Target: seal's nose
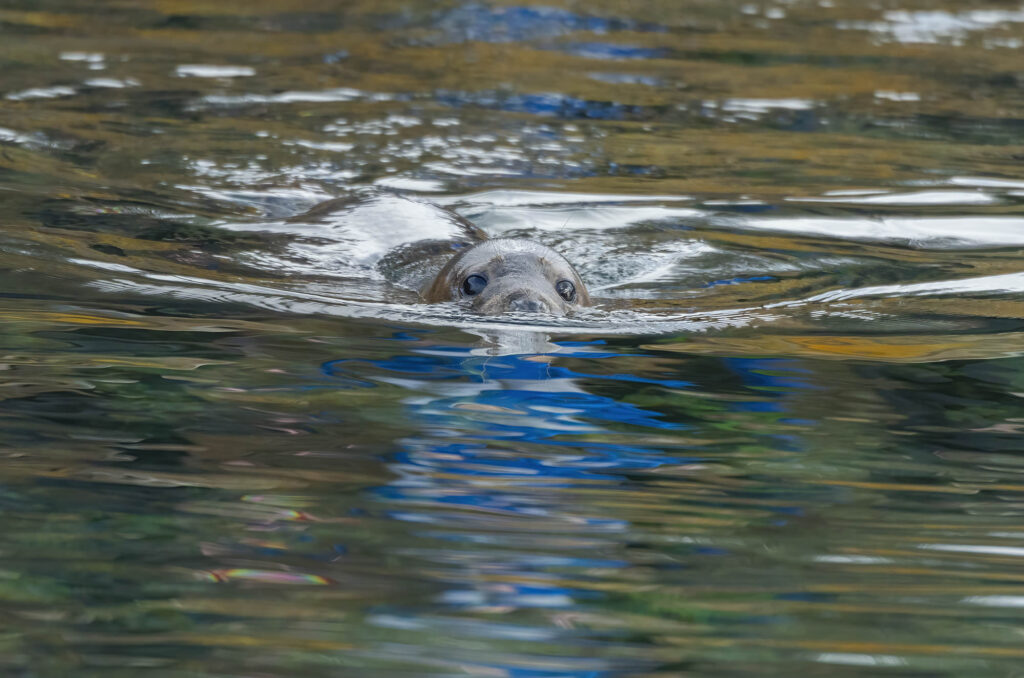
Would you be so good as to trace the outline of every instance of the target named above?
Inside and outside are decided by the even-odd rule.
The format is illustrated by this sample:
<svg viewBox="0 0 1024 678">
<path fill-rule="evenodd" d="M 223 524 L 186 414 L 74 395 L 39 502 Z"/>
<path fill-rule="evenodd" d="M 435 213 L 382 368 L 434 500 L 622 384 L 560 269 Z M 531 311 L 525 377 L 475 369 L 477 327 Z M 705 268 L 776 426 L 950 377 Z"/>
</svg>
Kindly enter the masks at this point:
<svg viewBox="0 0 1024 678">
<path fill-rule="evenodd" d="M 537 313 L 550 311 L 546 304 L 534 298 L 524 297 L 521 296 L 513 298 L 508 301 L 508 310 L 516 312 L 532 312 Z"/>
</svg>

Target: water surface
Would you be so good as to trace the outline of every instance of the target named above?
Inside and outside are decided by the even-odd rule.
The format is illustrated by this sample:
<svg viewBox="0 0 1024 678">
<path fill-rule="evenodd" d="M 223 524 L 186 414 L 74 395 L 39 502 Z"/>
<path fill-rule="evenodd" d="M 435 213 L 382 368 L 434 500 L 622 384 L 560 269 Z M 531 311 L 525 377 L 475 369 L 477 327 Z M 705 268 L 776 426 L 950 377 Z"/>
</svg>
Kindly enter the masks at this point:
<svg viewBox="0 0 1024 678">
<path fill-rule="evenodd" d="M 0 6 L 0 418 L 0 511 L 0 669 L 13 676 L 285 678 L 295 676 L 575 678 L 698 676 L 1018 676 L 1022 635 L 1024 312 L 1024 99 L 1020 55 L 1024 8 L 1013 2 L 798 0 L 765 3 L 638 0 L 515 2 L 105 0 L 100 3 L 12 0 Z M 490 234 L 537 238 L 569 256 L 599 304 L 568 320 L 478 319 L 451 305 L 427 306 L 350 226 L 288 221 L 323 200 L 373 191 L 406 195 L 455 209 Z M 363 221 L 387 238 L 408 228 L 409 214 L 386 212 Z"/>
</svg>

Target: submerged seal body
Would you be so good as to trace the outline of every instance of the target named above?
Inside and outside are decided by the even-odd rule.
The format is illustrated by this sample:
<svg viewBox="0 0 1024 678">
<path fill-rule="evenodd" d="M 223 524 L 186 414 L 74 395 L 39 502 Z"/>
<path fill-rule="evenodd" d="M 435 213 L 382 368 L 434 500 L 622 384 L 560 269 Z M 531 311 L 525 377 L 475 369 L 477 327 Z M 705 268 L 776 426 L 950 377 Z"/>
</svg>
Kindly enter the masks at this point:
<svg viewBox="0 0 1024 678">
<path fill-rule="evenodd" d="M 530 312 L 564 315 L 575 308 L 589 304 L 589 295 L 585 285 L 573 266 L 561 255 L 546 246 L 530 240 L 499 238 L 480 242 L 452 257 L 421 292 L 427 302 L 467 300 L 472 311 L 488 315 L 499 315 L 509 312 Z"/>
</svg>

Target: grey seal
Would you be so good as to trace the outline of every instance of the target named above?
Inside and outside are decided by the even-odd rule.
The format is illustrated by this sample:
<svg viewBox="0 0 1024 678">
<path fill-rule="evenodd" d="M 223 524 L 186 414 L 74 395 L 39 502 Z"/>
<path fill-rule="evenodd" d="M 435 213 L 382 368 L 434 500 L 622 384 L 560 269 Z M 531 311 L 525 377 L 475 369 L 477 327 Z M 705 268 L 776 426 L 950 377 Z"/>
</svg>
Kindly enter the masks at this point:
<svg viewBox="0 0 1024 678">
<path fill-rule="evenodd" d="M 366 196 L 328 200 L 286 221 L 286 227 L 300 227 L 299 233 L 312 244 L 303 251 L 321 257 L 339 255 L 354 265 L 353 272 L 372 266 L 391 283 L 415 291 L 427 302 L 462 301 L 475 313 L 498 316 L 510 312 L 530 312 L 563 315 L 591 302 L 587 289 L 574 267 L 559 253 L 533 240 L 508 238 L 489 239 L 483 231 L 456 212 L 424 200 L 384 193 Z"/>
<path fill-rule="evenodd" d="M 590 303 L 589 292 L 576 270 L 563 256 L 546 246 L 530 240 L 498 238 L 480 242 L 453 256 L 421 292 L 427 302 L 466 300 L 472 312 L 488 315 L 500 315 L 510 312 L 529 312 L 562 315 Z"/>
</svg>

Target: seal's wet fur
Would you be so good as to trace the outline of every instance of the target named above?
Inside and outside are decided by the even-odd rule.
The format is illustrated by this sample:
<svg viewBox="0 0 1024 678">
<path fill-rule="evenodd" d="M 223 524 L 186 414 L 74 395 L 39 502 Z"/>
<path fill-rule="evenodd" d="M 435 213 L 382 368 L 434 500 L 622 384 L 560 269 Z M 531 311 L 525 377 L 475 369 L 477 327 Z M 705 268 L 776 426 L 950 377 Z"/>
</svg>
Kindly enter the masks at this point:
<svg viewBox="0 0 1024 678">
<path fill-rule="evenodd" d="M 530 240 L 500 238 L 481 242 L 455 255 L 424 288 L 420 294 L 429 302 L 466 300 L 472 311 L 487 315 L 500 315 L 511 312 L 532 312 L 563 315 L 580 306 L 588 305 L 590 301 L 586 287 L 576 270 L 564 257 L 545 245 Z M 487 284 L 479 293 L 470 295 L 464 288 L 466 280 L 471 276 L 481 276 Z M 558 284 L 564 281 L 570 282 L 575 290 L 570 300 L 565 298 L 558 292 Z"/>
</svg>

